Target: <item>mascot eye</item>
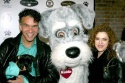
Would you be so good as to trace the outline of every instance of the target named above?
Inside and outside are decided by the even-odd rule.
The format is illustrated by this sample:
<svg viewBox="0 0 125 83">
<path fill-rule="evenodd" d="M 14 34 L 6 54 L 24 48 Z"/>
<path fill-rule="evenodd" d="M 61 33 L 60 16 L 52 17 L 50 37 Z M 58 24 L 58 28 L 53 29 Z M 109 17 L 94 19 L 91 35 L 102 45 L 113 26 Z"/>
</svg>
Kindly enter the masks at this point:
<svg viewBox="0 0 125 83">
<path fill-rule="evenodd" d="M 61 31 L 57 32 L 57 37 L 59 38 L 63 38 L 65 35 L 65 33 Z"/>
<path fill-rule="evenodd" d="M 74 35 L 78 35 L 79 34 L 79 30 L 76 28 L 73 30 L 74 34 Z"/>
</svg>

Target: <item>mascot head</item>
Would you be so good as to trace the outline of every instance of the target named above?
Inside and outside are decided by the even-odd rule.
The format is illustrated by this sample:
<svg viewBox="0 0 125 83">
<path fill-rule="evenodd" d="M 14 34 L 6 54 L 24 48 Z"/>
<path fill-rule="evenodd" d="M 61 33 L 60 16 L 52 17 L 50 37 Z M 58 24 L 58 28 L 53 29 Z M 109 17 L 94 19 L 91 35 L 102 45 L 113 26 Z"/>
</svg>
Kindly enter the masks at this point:
<svg viewBox="0 0 125 83">
<path fill-rule="evenodd" d="M 77 4 L 73 5 L 69 7 L 63 7 L 55 9 L 48 10 L 44 12 L 43 12 L 41 16 L 42 16 L 40 24 L 40 35 L 44 37 L 45 38 L 49 38 L 49 42 L 51 47 L 52 47 L 52 49 L 60 43 L 71 41 L 83 39 L 85 36 L 86 38 L 86 31 L 87 29 L 91 29 L 93 26 L 94 19 L 95 15 L 94 11 L 88 9 L 85 5 L 81 4 Z"/>
</svg>

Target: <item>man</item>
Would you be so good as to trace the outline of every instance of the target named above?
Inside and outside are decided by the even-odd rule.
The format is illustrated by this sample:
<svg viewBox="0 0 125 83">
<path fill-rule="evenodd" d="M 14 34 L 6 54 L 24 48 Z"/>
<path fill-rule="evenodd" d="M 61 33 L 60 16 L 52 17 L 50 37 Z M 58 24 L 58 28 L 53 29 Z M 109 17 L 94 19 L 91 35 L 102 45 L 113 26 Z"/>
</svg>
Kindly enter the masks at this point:
<svg viewBox="0 0 125 83">
<path fill-rule="evenodd" d="M 43 42 L 39 40 L 38 36 L 38 32 L 39 28 L 38 27 L 40 19 L 41 21 L 41 16 L 39 12 L 32 9 L 25 9 L 19 13 L 19 25 L 20 33 L 14 38 L 9 38 L 7 39 L 1 44 L 0 49 L 0 73 L 2 80 L 0 80 L 0 83 L 7 83 L 5 82 L 14 83 L 52 83 L 50 82 L 56 83 L 58 80 L 58 73 L 53 65 L 51 64 L 50 59 L 50 53 L 51 51 L 49 46 Z M 9 72 L 11 72 L 11 68 L 15 69 L 15 72 L 20 72 L 15 68 L 17 68 L 16 63 L 13 65 L 8 63 L 12 62 L 15 62 L 17 56 L 23 55 L 24 54 L 28 54 L 33 56 L 34 58 L 35 56 L 35 60 L 32 65 L 32 69 L 31 72 L 28 72 L 33 76 L 32 78 L 28 77 L 26 77 L 22 75 L 17 76 L 15 80 L 7 80 L 8 71 Z"/>
</svg>

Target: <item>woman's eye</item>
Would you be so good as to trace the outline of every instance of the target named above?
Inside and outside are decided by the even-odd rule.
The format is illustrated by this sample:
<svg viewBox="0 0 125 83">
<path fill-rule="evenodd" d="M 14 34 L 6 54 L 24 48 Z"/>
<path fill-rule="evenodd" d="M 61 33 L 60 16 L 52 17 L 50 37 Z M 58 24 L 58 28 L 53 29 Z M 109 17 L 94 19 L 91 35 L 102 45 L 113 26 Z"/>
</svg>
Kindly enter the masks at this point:
<svg viewBox="0 0 125 83">
<path fill-rule="evenodd" d="M 59 38 L 63 38 L 65 36 L 64 32 L 57 32 L 57 37 Z"/>
<path fill-rule="evenodd" d="M 99 38 L 95 38 L 95 40 L 99 40 Z"/>
<path fill-rule="evenodd" d="M 108 39 L 104 38 L 103 37 L 103 41 L 108 41 Z"/>
<path fill-rule="evenodd" d="M 77 28 L 73 30 L 74 34 L 74 35 L 78 35 L 79 33 Z"/>
</svg>

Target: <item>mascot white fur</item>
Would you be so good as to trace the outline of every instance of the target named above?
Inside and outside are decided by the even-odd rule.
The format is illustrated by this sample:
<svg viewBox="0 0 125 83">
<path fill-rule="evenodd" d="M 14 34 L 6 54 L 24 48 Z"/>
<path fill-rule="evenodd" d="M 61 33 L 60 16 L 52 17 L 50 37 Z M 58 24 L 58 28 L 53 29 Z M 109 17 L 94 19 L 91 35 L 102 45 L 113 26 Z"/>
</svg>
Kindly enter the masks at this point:
<svg viewBox="0 0 125 83">
<path fill-rule="evenodd" d="M 89 76 L 88 68 L 89 62 L 90 62 L 92 58 L 92 54 L 91 50 L 87 44 L 86 41 L 86 37 L 89 37 L 85 33 L 87 29 L 91 29 L 93 26 L 93 24 L 95 16 L 95 12 L 93 10 L 87 9 L 89 8 L 82 4 L 76 4 L 69 7 L 62 7 L 55 9 L 48 10 L 46 11 L 41 14 L 42 16 L 40 24 L 40 32 L 39 34 L 45 38 L 49 38 L 49 44 L 51 47 L 52 51 L 51 56 L 51 60 L 57 69 L 59 71 L 60 75 L 59 83 L 88 83 L 88 74 Z M 85 37 L 85 41 L 84 39 Z"/>
<path fill-rule="evenodd" d="M 125 82 L 125 41 L 120 41 L 116 43 L 115 43 L 113 47 L 114 50 L 116 51 L 118 59 L 120 60 L 123 66 L 122 67 L 122 71 L 123 69 L 122 74 L 123 76 L 122 77 L 124 82 L 123 83 Z"/>
<path fill-rule="evenodd" d="M 125 41 L 120 41 L 116 43 L 115 43 L 113 47 L 114 50 L 116 51 L 118 59 L 123 63 L 125 63 Z"/>
</svg>

